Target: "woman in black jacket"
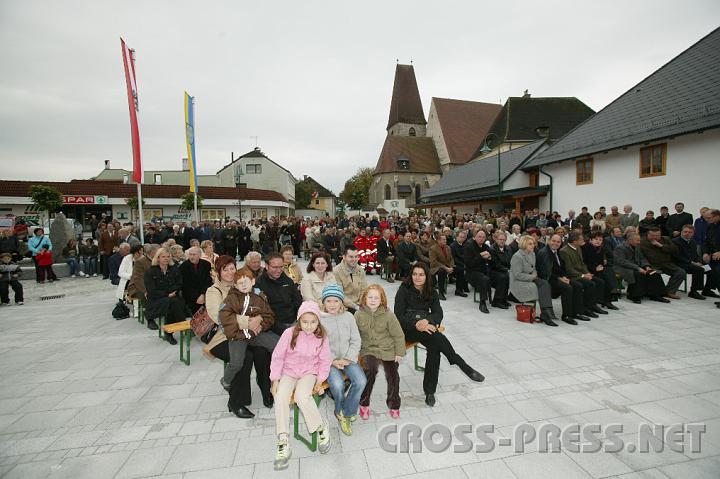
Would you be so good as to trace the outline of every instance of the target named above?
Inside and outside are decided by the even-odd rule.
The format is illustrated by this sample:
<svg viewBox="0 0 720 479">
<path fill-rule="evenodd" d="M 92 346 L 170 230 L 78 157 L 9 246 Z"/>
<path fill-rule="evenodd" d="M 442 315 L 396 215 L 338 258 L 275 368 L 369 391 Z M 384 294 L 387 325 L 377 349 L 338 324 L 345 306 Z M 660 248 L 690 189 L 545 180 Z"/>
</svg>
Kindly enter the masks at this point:
<svg viewBox="0 0 720 479">
<path fill-rule="evenodd" d="M 186 314 L 185 304 L 180 295 L 182 288 L 182 277 L 178 267 L 173 262 L 171 254 L 166 248 L 159 248 L 152 262 L 152 266 L 143 274 L 147 293 L 146 313 L 148 329 L 159 329 L 154 319 L 165 316 L 165 325 L 185 320 Z M 165 339 L 174 346 L 177 342 L 172 334 L 165 333 Z"/>
<path fill-rule="evenodd" d="M 188 308 L 193 315 L 205 302 L 205 291 L 212 285 L 213 281 L 211 275 L 211 264 L 207 261 L 201 261 L 201 251 L 199 247 L 192 247 L 187 252 L 188 260 L 183 262 L 179 267 L 182 278 L 182 295 Z"/>
<path fill-rule="evenodd" d="M 394 306 L 394 313 L 400 322 L 408 342 L 419 342 L 424 345 L 427 351 L 423 383 L 423 389 L 426 396 L 426 404 L 432 407 L 435 403 L 434 394 L 436 390 L 438 379 L 441 353 L 445 355 L 451 365 L 458 365 L 463 372 L 472 380 L 479 382 L 484 381 L 484 376 L 468 365 L 461 356 L 456 353 L 447 337 L 441 332 L 436 331 L 443 318 L 443 313 L 440 303 L 438 294 L 429 280 L 429 268 L 423 263 L 417 263 L 411 267 L 409 275 L 400 287 L 396 296 Z"/>
</svg>

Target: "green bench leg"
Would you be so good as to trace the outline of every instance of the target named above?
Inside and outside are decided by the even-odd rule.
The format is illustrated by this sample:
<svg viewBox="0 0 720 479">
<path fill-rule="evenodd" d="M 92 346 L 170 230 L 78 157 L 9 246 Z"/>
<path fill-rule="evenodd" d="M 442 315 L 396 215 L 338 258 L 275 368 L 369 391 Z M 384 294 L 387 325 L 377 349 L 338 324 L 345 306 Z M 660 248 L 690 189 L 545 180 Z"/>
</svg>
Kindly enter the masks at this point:
<svg viewBox="0 0 720 479">
<path fill-rule="evenodd" d="M 297 403 L 293 403 L 294 418 L 293 422 L 294 434 L 294 438 L 299 441 L 306 445 L 311 452 L 315 452 L 317 449 L 317 432 L 311 433 L 309 439 L 303 436 L 299 432 L 299 422 L 300 410 Z M 317 406 L 323 397 L 315 394 L 313 397 Z"/>
<path fill-rule="evenodd" d="M 683 288 L 679 290 L 681 291 L 686 294 L 687 294 L 688 290 L 688 285 L 687 276 L 686 276 L 683 284 Z"/>
<path fill-rule="evenodd" d="M 161 316 L 157 318 L 158 332 L 158 337 L 163 340 L 164 340 L 163 333 L 164 318 L 165 317 Z"/>
<path fill-rule="evenodd" d="M 180 347 L 180 361 L 184 363 L 188 366 L 190 365 L 190 350 L 191 340 L 193 336 L 193 333 L 191 329 L 187 329 L 189 330 L 180 331 L 180 339 L 179 343 Z"/>
<path fill-rule="evenodd" d="M 416 343 L 413 349 L 414 357 L 414 366 L 415 370 L 420 372 L 424 372 L 424 367 L 419 365 L 419 353 L 418 355 L 419 345 L 417 344 Z"/>
<path fill-rule="evenodd" d="M 480 301 L 479 297 L 480 295 L 479 291 L 475 288 L 473 286 L 473 298 L 474 302 L 479 303 Z"/>
<path fill-rule="evenodd" d="M 138 303 L 138 311 L 137 320 L 139 324 L 144 324 L 145 322 L 145 317 L 144 319 L 145 311 L 145 303 L 143 300 L 139 300 Z"/>
</svg>

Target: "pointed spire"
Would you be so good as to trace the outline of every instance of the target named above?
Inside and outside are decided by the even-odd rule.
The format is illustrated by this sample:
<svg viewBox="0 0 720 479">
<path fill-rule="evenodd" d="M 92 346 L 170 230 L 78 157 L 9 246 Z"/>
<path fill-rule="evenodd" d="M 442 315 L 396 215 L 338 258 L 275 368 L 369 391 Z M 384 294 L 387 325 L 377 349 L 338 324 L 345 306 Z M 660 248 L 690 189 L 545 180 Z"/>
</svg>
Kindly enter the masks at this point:
<svg viewBox="0 0 720 479">
<path fill-rule="evenodd" d="M 397 64 L 394 82 L 393 91 L 387 130 L 397 123 L 406 123 L 420 125 L 427 125 L 418 88 L 413 65 L 407 65 Z"/>
</svg>

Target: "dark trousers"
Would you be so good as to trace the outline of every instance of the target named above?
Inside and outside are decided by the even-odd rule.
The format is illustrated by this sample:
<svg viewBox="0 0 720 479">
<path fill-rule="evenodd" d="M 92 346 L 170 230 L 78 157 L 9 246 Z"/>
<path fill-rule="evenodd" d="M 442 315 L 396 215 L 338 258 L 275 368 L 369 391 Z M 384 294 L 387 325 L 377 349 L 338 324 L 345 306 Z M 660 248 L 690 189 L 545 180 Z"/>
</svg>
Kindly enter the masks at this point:
<svg viewBox="0 0 720 479">
<path fill-rule="evenodd" d="M 483 273 L 478 271 L 475 271 L 467 273 L 467 279 L 470 284 L 479 292 L 481 301 L 486 301 L 489 296 L 488 294 L 490 290 L 491 282 L 489 277 Z"/>
<path fill-rule="evenodd" d="M 367 379 L 367 383 L 360 399 L 360 405 L 366 407 L 370 405 L 370 399 L 379 367 L 382 363 L 387 384 L 387 395 L 386 404 L 389 409 L 399 409 L 401 404 L 399 392 L 399 384 L 400 380 L 398 370 L 398 364 L 394 361 L 385 361 L 370 355 L 362 356 L 362 365 Z"/>
<path fill-rule="evenodd" d="M 213 242 L 214 246 L 214 252 L 218 254 L 219 255 L 223 255 L 224 253 L 224 246 L 222 242 L 223 241 L 215 241 Z"/>
<path fill-rule="evenodd" d="M 36 275 L 36 282 L 44 282 L 46 278 L 46 274 L 48 280 L 56 280 L 57 278 L 52 268 L 52 265 L 40 266 L 37 262 L 35 257 L 33 257 L 33 262 L 35 263 Z"/>
<path fill-rule="evenodd" d="M 579 283 L 575 283 L 576 287 L 574 286 L 572 281 L 568 284 L 562 282 L 557 278 L 551 278 L 549 282 L 551 286 L 552 295 L 554 298 L 559 296 L 561 298 L 562 308 L 562 316 L 565 317 L 577 314 L 581 314 L 585 311 L 584 300 L 584 291 L 582 287 Z"/>
<path fill-rule="evenodd" d="M 579 285 L 583 290 L 584 303 L 585 309 L 595 306 L 598 302 L 602 302 L 601 299 L 602 294 L 598 291 L 597 284 L 594 280 L 589 280 L 581 277 L 572 279 L 573 287 L 576 287 L 575 284 L 580 284 Z"/>
<path fill-rule="evenodd" d="M 686 271 L 678 266 L 672 265 L 666 265 L 658 270 L 664 274 L 671 276 L 666 287 L 667 293 L 673 294 L 677 293 L 678 289 L 686 279 L 687 275 Z"/>
<path fill-rule="evenodd" d="M 10 302 L 9 293 L 9 286 L 13 289 L 16 303 L 24 301 L 23 294 L 23 288 L 21 283 L 17 280 L 14 279 L 9 281 L 0 281 L 0 302 L 7 304 Z"/>
<path fill-rule="evenodd" d="M 692 281 L 690 291 L 702 291 L 705 287 L 705 272 L 703 267 L 693 264 L 688 264 L 684 269 L 686 273 L 692 275 Z"/>
<path fill-rule="evenodd" d="M 440 354 L 445 355 L 451 365 L 460 364 L 464 364 L 464 360 L 456 353 L 447 337 L 440 333 L 429 334 L 424 332 L 414 331 L 406 331 L 405 334 L 406 341 L 415 342 L 420 342 L 426 349 L 426 353 L 425 368 L 423 382 L 423 390 L 425 394 L 435 394 L 438 382 L 440 363 Z"/>
<path fill-rule="evenodd" d="M 456 285 L 456 292 L 469 292 L 468 284 L 466 279 L 465 272 L 464 268 L 455 266 L 454 273 L 456 280 L 455 287 Z"/>
<path fill-rule="evenodd" d="M 252 370 L 254 365 L 256 373 L 256 382 L 261 392 L 263 399 L 271 398 L 271 382 L 269 378 L 271 354 L 265 348 L 259 347 L 249 346 L 246 352 L 244 363 L 241 369 L 232 380 L 229 395 L 228 408 L 236 409 L 242 406 L 249 406 L 252 402 L 251 386 L 250 383 Z M 229 355 L 228 340 L 217 345 L 210 351 L 212 355 L 223 361 L 229 361 Z"/>
<path fill-rule="evenodd" d="M 180 322 L 186 320 L 186 307 L 185 303 L 183 299 L 177 296 L 169 298 L 168 307 L 165 315 L 164 324 L 170 324 Z"/>
<path fill-rule="evenodd" d="M 491 271 L 490 276 L 490 281 L 492 286 L 495 290 L 493 297 L 493 303 L 506 302 L 508 293 L 509 285 L 509 275 L 507 272 L 499 271 Z"/>
<path fill-rule="evenodd" d="M 235 258 L 237 255 L 237 243 L 225 243 L 223 247 L 224 251 L 224 254 L 233 257 L 231 258 Z"/>
<path fill-rule="evenodd" d="M 710 263 L 711 271 L 708 272 L 708 278 L 704 290 L 708 291 L 712 289 L 720 287 L 720 261 L 711 261 Z"/>
<path fill-rule="evenodd" d="M 596 293 L 596 302 L 598 303 L 605 304 L 610 303 L 613 283 L 612 282 L 608 283 L 604 278 L 604 276 L 602 272 L 599 273 L 594 275 L 593 276 L 592 280 L 595 285 Z"/>
<path fill-rule="evenodd" d="M 103 279 L 109 279 L 109 273 L 110 275 L 108 261 L 107 263 L 108 256 L 102 253 L 99 257 L 99 263 L 100 261 L 99 268 L 102 275 Z"/>
<path fill-rule="evenodd" d="M 441 269 L 436 272 L 436 284 L 439 291 L 443 293 L 447 293 L 447 287 L 448 275 L 446 271 Z"/>
<path fill-rule="evenodd" d="M 660 274 L 659 272 L 651 275 L 641 273 L 634 271 L 635 283 L 628 286 L 627 295 L 629 299 L 639 299 L 645 296 L 653 298 L 654 297 L 661 297 L 666 293 L 666 289 Z"/>
</svg>

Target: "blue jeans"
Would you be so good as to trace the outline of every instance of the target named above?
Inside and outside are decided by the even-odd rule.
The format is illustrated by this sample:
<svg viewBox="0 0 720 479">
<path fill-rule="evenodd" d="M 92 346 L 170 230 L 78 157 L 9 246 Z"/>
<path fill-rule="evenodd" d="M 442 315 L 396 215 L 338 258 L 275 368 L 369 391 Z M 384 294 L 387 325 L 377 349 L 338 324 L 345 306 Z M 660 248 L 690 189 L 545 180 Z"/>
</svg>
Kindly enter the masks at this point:
<svg viewBox="0 0 720 479">
<path fill-rule="evenodd" d="M 92 274 L 96 274 L 97 272 L 97 257 L 87 257 L 85 258 L 84 259 L 84 264 L 85 274 L 89 275 Z"/>
<path fill-rule="evenodd" d="M 79 261 L 75 258 L 66 258 L 66 262 L 69 266 L 71 275 L 75 275 L 79 272 L 80 268 Z"/>
<path fill-rule="evenodd" d="M 340 370 L 331 365 L 328 381 L 330 390 L 335 402 L 335 414 L 338 415 L 341 411 L 346 418 L 357 414 L 360 398 L 362 393 L 365 388 L 367 381 L 365 374 L 361 367 L 356 363 L 351 363 Z M 351 384 L 346 396 L 344 392 L 344 384 L 343 373 L 347 376 Z"/>
</svg>

